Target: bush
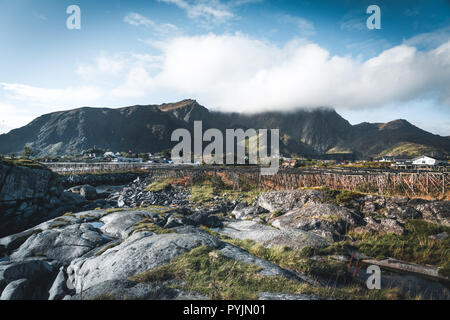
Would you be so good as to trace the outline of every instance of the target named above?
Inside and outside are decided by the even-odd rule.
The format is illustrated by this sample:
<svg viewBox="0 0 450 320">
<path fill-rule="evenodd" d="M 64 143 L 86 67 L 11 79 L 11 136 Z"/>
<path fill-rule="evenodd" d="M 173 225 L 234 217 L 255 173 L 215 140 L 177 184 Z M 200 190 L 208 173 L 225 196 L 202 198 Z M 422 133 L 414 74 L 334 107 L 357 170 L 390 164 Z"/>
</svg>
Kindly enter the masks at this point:
<svg viewBox="0 0 450 320">
<path fill-rule="evenodd" d="M 211 185 L 215 191 L 217 191 L 225 189 L 225 184 L 220 176 L 216 175 L 211 177 Z"/>
<path fill-rule="evenodd" d="M 145 191 L 150 192 L 159 192 L 170 188 L 172 183 L 174 180 L 173 178 L 170 178 L 166 179 L 159 179 L 148 185 Z"/>
<path fill-rule="evenodd" d="M 364 193 L 376 193 L 379 191 L 377 186 L 376 186 L 369 182 L 364 182 L 366 183 L 359 184 L 356 188 L 357 191 Z"/>
</svg>

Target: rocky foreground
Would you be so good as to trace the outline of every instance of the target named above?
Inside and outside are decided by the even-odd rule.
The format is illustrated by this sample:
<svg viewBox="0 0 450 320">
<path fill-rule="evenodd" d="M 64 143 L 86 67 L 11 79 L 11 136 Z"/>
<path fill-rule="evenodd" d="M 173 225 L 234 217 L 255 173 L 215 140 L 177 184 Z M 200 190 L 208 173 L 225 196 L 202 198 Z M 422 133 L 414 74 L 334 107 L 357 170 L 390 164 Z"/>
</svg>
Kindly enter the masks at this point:
<svg viewBox="0 0 450 320">
<path fill-rule="evenodd" d="M 450 210 L 450 202 L 355 194 L 330 190 L 302 190 L 265 192 L 255 196 L 251 192 L 228 190 L 210 178 L 190 184 L 184 181 L 145 179 L 139 178 L 119 191 L 102 196 L 104 206 L 91 210 L 74 210 L 25 230 L 0 239 L 0 291 L 2 300 L 27 299 L 298 299 L 402 299 L 412 298 L 448 299 Z M 383 266 L 382 290 L 368 290 L 365 282 L 367 278 L 366 268 L 370 263 Z M 98 194 L 85 185 L 65 191 L 89 205 L 98 204 Z"/>
</svg>

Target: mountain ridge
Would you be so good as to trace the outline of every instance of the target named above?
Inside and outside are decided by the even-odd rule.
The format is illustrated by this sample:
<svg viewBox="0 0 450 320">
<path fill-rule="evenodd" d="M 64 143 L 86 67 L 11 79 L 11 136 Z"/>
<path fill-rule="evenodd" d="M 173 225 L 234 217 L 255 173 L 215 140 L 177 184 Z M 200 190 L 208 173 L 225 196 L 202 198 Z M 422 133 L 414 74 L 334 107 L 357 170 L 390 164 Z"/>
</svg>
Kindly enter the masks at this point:
<svg viewBox="0 0 450 320">
<path fill-rule="evenodd" d="M 192 132 L 193 122 L 197 120 L 203 121 L 203 130 L 210 128 L 217 128 L 223 131 L 228 128 L 280 129 L 280 150 L 283 155 L 300 156 L 311 156 L 345 151 L 354 153 L 358 158 L 364 158 L 378 156 L 387 150 L 402 150 L 406 148 L 395 148 L 402 144 L 419 145 L 441 157 L 448 157 L 450 153 L 450 138 L 429 133 L 413 125 L 403 118 L 384 123 L 363 123 L 352 125 L 332 108 L 301 109 L 288 112 L 265 112 L 253 114 L 229 113 L 209 110 L 191 98 L 173 103 L 166 103 L 158 105 L 139 105 L 117 108 L 107 108 L 83 107 L 65 111 L 57 111 L 38 117 L 25 126 L 12 130 L 8 133 L 0 135 L 0 154 L 21 153 L 26 144 L 36 151 L 38 156 L 76 154 L 93 147 L 116 151 L 155 152 L 170 148 L 176 143 L 170 140 L 172 131 L 178 128 L 186 128 Z"/>
</svg>

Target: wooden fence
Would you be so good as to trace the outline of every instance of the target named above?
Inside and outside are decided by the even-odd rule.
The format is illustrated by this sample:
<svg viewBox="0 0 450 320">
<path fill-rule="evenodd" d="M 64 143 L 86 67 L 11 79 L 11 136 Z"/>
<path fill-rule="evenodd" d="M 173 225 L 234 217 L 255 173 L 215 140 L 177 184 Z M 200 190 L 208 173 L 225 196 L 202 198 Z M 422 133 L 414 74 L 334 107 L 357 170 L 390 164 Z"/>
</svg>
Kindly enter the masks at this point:
<svg viewBox="0 0 450 320">
<path fill-rule="evenodd" d="M 232 181 L 234 189 L 241 189 L 246 186 L 267 190 L 282 189 L 292 189 L 314 187 L 327 187 L 340 190 L 347 190 L 388 195 L 394 195 L 444 197 L 449 189 L 450 180 L 447 172 L 411 172 L 391 170 L 367 169 L 291 169 L 281 168 L 276 175 L 268 176 L 260 175 L 260 167 L 211 167 L 176 166 L 165 164 L 119 163 L 54 163 L 46 165 L 52 170 L 59 173 L 80 173 L 99 172 L 119 170 L 142 170 L 155 177 L 175 177 L 179 178 L 196 175 L 223 173 Z"/>
</svg>

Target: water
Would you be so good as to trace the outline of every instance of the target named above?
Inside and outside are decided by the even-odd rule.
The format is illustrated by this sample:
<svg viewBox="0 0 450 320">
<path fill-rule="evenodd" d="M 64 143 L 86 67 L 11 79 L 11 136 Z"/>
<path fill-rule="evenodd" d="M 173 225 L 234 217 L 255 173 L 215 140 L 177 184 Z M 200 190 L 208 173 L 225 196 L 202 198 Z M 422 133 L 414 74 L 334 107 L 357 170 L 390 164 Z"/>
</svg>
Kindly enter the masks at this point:
<svg viewBox="0 0 450 320">
<path fill-rule="evenodd" d="M 89 222 L 90 225 L 97 229 L 100 229 L 104 224 L 105 223 L 98 221 L 94 221 L 96 222 Z"/>
<path fill-rule="evenodd" d="M 104 225 L 104 223 L 99 221 L 94 221 L 96 222 L 89 222 L 89 224 L 95 228 L 100 230 Z M 106 235 L 102 232 L 101 236 L 106 240 L 110 241 L 114 239 Z"/>
</svg>

